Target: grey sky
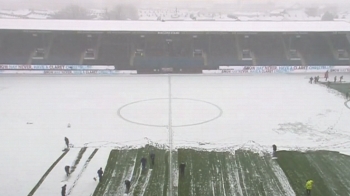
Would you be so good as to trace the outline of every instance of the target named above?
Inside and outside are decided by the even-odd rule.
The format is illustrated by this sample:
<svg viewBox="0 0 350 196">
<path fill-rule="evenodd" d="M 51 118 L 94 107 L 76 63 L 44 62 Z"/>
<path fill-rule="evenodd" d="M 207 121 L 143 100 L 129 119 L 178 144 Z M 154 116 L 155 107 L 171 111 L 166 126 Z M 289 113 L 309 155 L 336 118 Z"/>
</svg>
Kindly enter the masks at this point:
<svg viewBox="0 0 350 196">
<path fill-rule="evenodd" d="M 314 6 L 327 4 L 330 5 L 336 5 L 343 8 L 346 7 L 350 7 L 350 0 L 225 0 L 227 1 L 219 0 L 173 0 L 169 1 L 157 0 L 0 0 L 2 10 L 3 9 L 23 9 L 27 8 L 38 9 L 59 9 L 70 4 L 76 4 L 81 5 L 88 8 L 101 8 L 112 7 L 118 4 L 125 3 L 138 5 L 159 6 L 173 5 L 174 6 L 178 4 L 187 5 L 196 6 L 200 7 L 202 5 L 207 7 L 213 4 L 232 3 L 232 6 L 254 4 L 273 4 L 276 6 L 288 6 L 297 3 L 307 6 Z"/>
</svg>

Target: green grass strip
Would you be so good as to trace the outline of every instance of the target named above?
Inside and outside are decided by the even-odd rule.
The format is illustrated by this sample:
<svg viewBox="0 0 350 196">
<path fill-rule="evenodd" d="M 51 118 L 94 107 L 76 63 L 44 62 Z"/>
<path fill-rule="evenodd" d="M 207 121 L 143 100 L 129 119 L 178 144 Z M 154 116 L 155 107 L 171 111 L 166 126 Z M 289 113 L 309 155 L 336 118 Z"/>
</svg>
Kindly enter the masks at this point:
<svg viewBox="0 0 350 196">
<path fill-rule="evenodd" d="M 189 149 L 178 149 L 178 165 L 182 162 L 186 163 L 185 176 L 179 177 L 178 195 L 194 196 L 201 195 L 201 196 L 218 195 L 222 196 L 237 195 L 247 196 L 252 195 L 266 196 L 273 195 L 287 195 L 286 191 L 281 183 L 278 175 L 273 168 L 279 167 L 269 154 L 260 154 L 247 150 L 237 150 L 234 154 L 229 152 L 216 152 L 200 151 Z"/>
<path fill-rule="evenodd" d="M 338 83 L 330 82 L 329 84 L 329 88 L 331 88 L 338 91 L 339 92 L 345 95 L 348 91 L 350 94 L 350 83 Z M 328 85 L 327 82 L 319 82 L 322 84 L 326 86 Z"/>
<path fill-rule="evenodd" d="M 144 192 L 144 195 L 147 196 L 157 195 L 162 196 L 166 196 L 168 191 L 169 186 L 168 182 L 169 176 L 169 170 L 168 155 L 169 155 L 168 151 L 163 150 L 152 146 L 147 145 L 144 152 L 143 153 L 147 158 L 148 162 L 147 164 L 149 169 L 148 172 L 153 172 L 149 174 L 150 176 L 149 180 L 144 185 L 148 185 L 147 186 Z M 149 155 L 150 151 L 155 153 L 155 165 L 153 166 L 151 165 L 151 161 Z M 148 173 L 144 174 L 147 176 Z"/>
<path fill-rule="evenodd" d="M 308 154 L 313 152 L 306 152 L 306 153 L 295 151 L 287 152 L 289 151 L 277 151 L 278 160 L 277 161 L 284 172 L 288 179 L 290 184 L 295 192 L 297 196 L 304 196 L 306 191 L 305 188 L 306 180 L 311 179 L 314 181 L 314 187 L 312 191 L 312 195 L 333 195 L 326 182 L 324 178 L 320 175 L 320 171 L 315 168 L 313 161 L 317 161 L 317 159 L 313 160 L 308 159 Z"/>
<path fill-rule="evenodd" d="M 98 184 L 92 196 L 115 195 L 123 195 L 125 191 L 125 186 L 124 181 L 127 179 L 131 180 L 131 187 L 129 195 L 160 196 L 166 196 L 169 187 L 168 183 L 169 169 L 167 164 L 168 158 L 168 152 L 165 150 L 154 147 L 154 146 L 147 145 L 143 148 L 138 149 L 116 150 L 111 150 L 104 173 L 102 182 Z M 140 161 L 142 157 L 147 157 L 147 166 L 145 171 L 141 171 L 141 165 Z M 149 156 L 150 152 L 155 152 L 155 165 L 151 166 L 151 161 Z"/>
<path fill-rule="evenodd" d="M 315 151 L 317 152 L 307 153 L 306 156 L 314 168 L 318 171 L 331 193 L 331 195 L 336 195 L 340 196 L 345 195 L 349 195 L 350 191 L 350 156 L 344 155 L 338 152 L 322 151 Z"/>
<path fill-rule="evenodd" d="M 52 170 L 57 164 L 69 151 L 68 149 L 67 151 L 66 151 L 63 153 L 62 154 L 50 167 L 45 173 L 35 186 L 28 195 L 29 196 L 33 196 L 33 195 L 35 192 L 40 186 L 45 179 Z"/>
<path fill-rule="evenodd" d="M 75 170 L 81 159 L 83 155 L 87 149 L 87 147 L 82 147 L 84 148 L 80 148 L 82 149 L 80 150 L 76 159 L 73 166 L 71 168 L 70 173 L 73 173 Z"/>
<path fill-rule="evenodd" d="M 110 153 L 108 161 L 104 171 L 103 178 L 103 182 L 106 182 L 104 183 L 99 183 L 96 188 L 93 194 L 93 196 L 103 195 L 104 191 L 107 189 L 109 184 L 110 184 L 112 175 L 114 169 L 114 165 L 117 160 L 119 157 L 120 150 L 112 150 Z"/>
</svg>

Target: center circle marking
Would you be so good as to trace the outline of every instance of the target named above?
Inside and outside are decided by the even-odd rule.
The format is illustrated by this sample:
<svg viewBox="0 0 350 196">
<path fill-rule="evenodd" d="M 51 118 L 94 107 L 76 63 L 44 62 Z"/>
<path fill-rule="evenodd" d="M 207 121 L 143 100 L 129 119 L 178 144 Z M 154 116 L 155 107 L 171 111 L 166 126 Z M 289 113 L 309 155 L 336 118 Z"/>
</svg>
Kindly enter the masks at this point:
<svg viewBox="0 0 350 196">
<path fill-rule="evenodd" d="M 169 98 L 153 98 L 155 99 L 151 99 L 141 100 L 129 103 L 122 106 L 118 109 L 118 116 L 122 119 L 130 123 L 147 126 L 156 127 L 168 127 L 168 124 L 154 124 L 139 122 L 136 121 L 126 117 L 123 115 L 123 111 L 129 106 L 135 105 L 140 103 L 156 101 L 160 101 L 169 100 Z M 223 112 L 223 110 L 217 105 L 210 102 L 205 101 L 196 99 L 184 98 L 171 98 L 171 100 L 190 101 L 209 105 L 214 108 L 217 112 L 217 115 L 206 120 L 200 121 L 200 122 L 184 124 L 176 125 L 172 125 L 172 127 L 185 127 L 199 125 L 207 123 L 215 120 L 222 116 Z M 149 113 L 151 114 L 151 110 Z"/>
<path fill-rule="evenodd" d="M 348 100 L 344 103 L 347 108 L 350 109 L 350 104 L 349 106 L 350 100 Z"/>
</svg>

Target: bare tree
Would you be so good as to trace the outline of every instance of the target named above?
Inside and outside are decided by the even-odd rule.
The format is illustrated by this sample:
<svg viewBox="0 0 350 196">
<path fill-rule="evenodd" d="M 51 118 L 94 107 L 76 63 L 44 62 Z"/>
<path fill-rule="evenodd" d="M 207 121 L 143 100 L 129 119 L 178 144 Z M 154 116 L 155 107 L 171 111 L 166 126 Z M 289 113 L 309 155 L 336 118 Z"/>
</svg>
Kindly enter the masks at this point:
<svg viewBox="0 0 350 196">
<path fill-rule="evenodd" d="M 325 13 L 324 14 L 321 19 L 323 21 L 333 21 L 335 17 L 333 16 L 334 15 L 329 12 L 327 12 Z"/>
<path fill-rule="evenodd" d="M 107 18 L 105 19 L 114 20 L 138 20 L 139 18 L 138 11 L 136 7 L 132 5 L 128 4 L 120 4 L 116 6 L 111 10 L 112 11 L 107 12 L 106 16 Z"/>
<path fill-rule="evenodd" d="M 51 18 L 54 19 L 69 19 L 82 20 L 86 20 L 93 19 L 93 17 L 90 11 L 84 8 L 77 5 L 70 5 L 55 13 Z"/>
<path fill-rule="evenodd" d="M 309 7 L 305 9 L 305 13 L 310 17 L 316 17 L 318 14 L 318 8 L 313 7 Z"/>
</svg>

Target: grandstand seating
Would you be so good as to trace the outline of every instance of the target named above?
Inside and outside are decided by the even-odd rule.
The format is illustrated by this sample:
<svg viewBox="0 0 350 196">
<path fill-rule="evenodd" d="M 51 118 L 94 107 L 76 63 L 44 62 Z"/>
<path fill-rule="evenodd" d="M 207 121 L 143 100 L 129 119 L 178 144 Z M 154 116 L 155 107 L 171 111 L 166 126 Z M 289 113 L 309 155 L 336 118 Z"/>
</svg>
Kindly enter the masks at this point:
<svg viewBox="0 0 350 196">
<path fill-rule="evenodd" d="M 336 51 L 333 51 L 336 55 L 338 50 L 345 50 L 343 51 L 347 54 L 348 58 L 350 53 L 350 48 L 349 41 L 345 34 L 334 34 L 329 36 L 329 40 L 331 43 L 333 47 L 332 49 Z M 346 59 L 336 59 L 335 62 L 336 60 L 335 64 L 340 65 L 347 65 L 349 64 L 349 60 L 345 58 Z"/>
<path fill-rule="evenodd" d="M 346 34 L 318 33 L 300 34 L 265 33 L 245 34 L 214 34 L 189 33 L 179 34 L 165 34 L 150 33 L 144 34 L 136 33 L 132 34 L 126 33 L 106 33 L 96 34 L 69 32 L 50 33 L 16 32 L 0 32 L 0 64 L 67 64 L 72 65 L 76 64 L 99 65 L 115 65 L 117 69 L 148 68 L 162 68 L 166 67 L 183 68 L 201 67 L 205 69 L 216 69 L 220 66 L 249 65 L 346 65 L 350 63 L 347 58 L 337 59 L 337 50 L 343 50 L 350 54 L 350 45 Z M 31 59 L 37 48 L 42 48 L 47 53 L 44 59 Z M 95 51 L 96 59 L 83 59 L 83 54 L 88 49 Z M 296 50 L 302 60 L 289 60 L 289 50 Z M 252 60 L 242 60 L 243 49 L 251 53 Z"/>
<path fill-rule="evenodd" d="M 42 37 L 39 35 L 33 36 L 33 34 L 27 33 L 16 32 L 12 32 L 10 33 L 2 34 L 1 36 L 0 55 L 0 63 L 7 64 L 25 64 L 28 62 L 31 52 L 35 49 L 40 46 Z"/>
<path fill-rule="evenodd" d="M 205 48 L 201 45 L 202 38 L 198 36 L 198 42 L 194 43 L 194 40 L 192 35 L 182 35 L 180 36 L 173 36 L 172 40 L 172 52 L 173 50 L 172 56 L 178 56 L 185 57 L 189 57 L 193 55 L 193 50 L 196 49 L 201 49 Z M 198 43 L 198 45 L 195 44 Z"/>
<path fill-rule="evenodd" d="M 168 67 L 186 68 L 187 67 L 203 67 L 204 63 L 203 58 L 199 57 L 168 57 L 164 56 L 156 57 L 150 57 L 146 56 L 144 57 L 135 57 L 134 62 L 134 66 L 137 67 L 161 68 Z"/>
<path fill-rule="evenodd" d="M 99 65 L 114 65 L 119 69 L 127 68 L 129 66 L 130 54 L 130 46 L 128 43 L 128 37 L 127 35 L 119 34 L 108 34 L 102 36 L 99 46 L 97 49 L 97 53 L 98 53 L 97 59 L 93 60 L 88 60 L 84 61 L 84 64 Z M 97 47 L 98 45 L 97 41 L 95 47 Z"/>
<path fill-rule="evenodd" d="M 284 40 L 286 44 L 289 49 L 294 49 L 298 51 L 306 65 L 331 65 L 335 63 L 336 61 L 333 55 L 330 47 L 328 44 L 324 35 L 314 33 L 316 34 L 290 35 L 286 35 L 284 36 Z"/>
<path fill-rule="evenodd" d="M 336 49 L 344 49 L 348 51 L 350 51 L 350 48 L 349 41 L 346 36 L 345 34 L 333 34 L 335 35 L 330 35 L 330 38 L 333 44 Z"/>
<path fill-rule="evenodd" d="M 221 66 L 238 65 L 252 65 L 252 61 L 245 61 L 240 57 L 237 45 L 239 42 L 240 37 L 238 35 L 237 37 L 231 34 L 227 34 L 225 35 L 211 35 L 210 40 L 210 44 L 208 54 L 208 66 L 213 68 Z"/>
<path fill-rule="evenodd" d="M 52 47 L 48 58 L 48 62 L 55 64 L 79 64 L 80 59 L 82 54 L 85 49 L 87 49 L 86 46 L 87 42 L 85 41 L 85 37 L 80 35 L 74 34 L 61 34 L 63 35 L 58 35 L 54 38 Z"/>
<path fill-rule="evenodd" d="M 316 65 L 330 65 L 335 63 L 335 60 L 332 54 L 329 46 L 323 36 L 324 35 L 318 34 L 315 34 L 311 35 L 304 35 L 302 36 L 299 44 L 300 48 L 299 49 L 303 55 L 304 59 L 307 64 Z"/>
<path fill-rule="evenodd" d="M 281 38 L 279 34 L 264 34 L 260 35 L 256 35 L 251 38 L 254 44 L 252 46 L 252 51 L 254 52 L 256 60 L 258 65 L 267 65 L 265 66 L 272 65 L 300 65 L 300 61 L 292 61 L 287 59 Z"/>
</svg>

